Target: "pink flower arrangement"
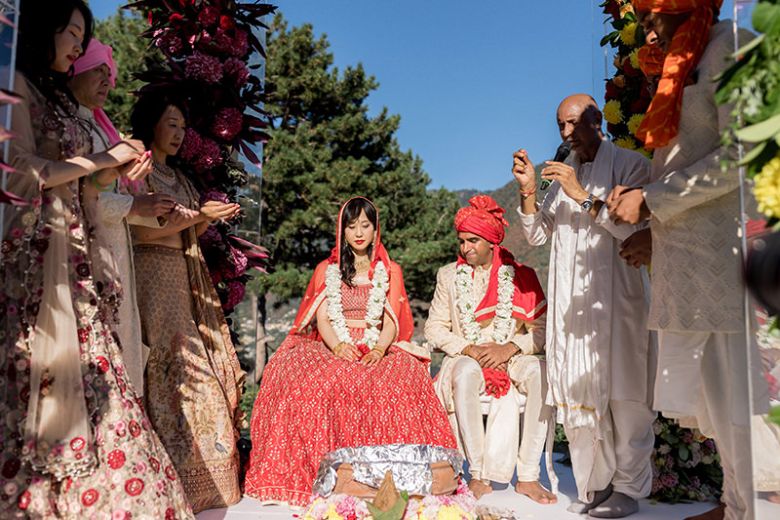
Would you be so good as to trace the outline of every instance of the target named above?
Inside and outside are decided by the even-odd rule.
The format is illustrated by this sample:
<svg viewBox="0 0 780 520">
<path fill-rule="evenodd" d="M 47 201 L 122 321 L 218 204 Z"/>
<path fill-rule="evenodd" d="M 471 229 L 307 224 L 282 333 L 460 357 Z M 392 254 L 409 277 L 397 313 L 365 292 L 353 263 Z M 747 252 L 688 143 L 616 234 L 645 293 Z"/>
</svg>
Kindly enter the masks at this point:
<svg viewBox="0 0 780 520">
<path fill-rule="evenodd" d="M 192 165 L 198 173 L 203 173 L 222 164 L 223 160 L 220 146 L 213 140 L 202 136 L 190 127 L 185 132 L 185 138 L 180 151 L 180 157 Z"/>
<path fill-rule="evenodd" d="M 212 123 L 211 130 L 213 135 L 225 141 L 232 141 L 241 132 L 243 125 L 243 114 L 238 110 L 230 107 L 221 109 L 216 115 Z"/>
<path fill-rule="evenodd" d="M 245 284 L 239 281 L 232 281 L 227 283 L 228 289 L 226 300 L 223 304 L 224 310 L 227 312 L 231 311 L 243 300 L 245 293 Z"/>
<path fill-rule="evenodd" d="M 184 44 L 180 37 L 171 30 L 166 30 L 164 31 L 156 31 L 154 38 L 154 45 L 159 48 L 162 52 L 168 56 L 175 56 L 184 51 Z"/>
<path fill-rule="evenodd" d="M 218 8 L 210 5 L 202 8 L 198 16 L 198 22 L 206 27 L 213 27 L 217 23 L 220 18 L 220 12 Z"/>
<path fill-rule="evenodd" d="M 224 77 L 229 78 L 238 89 L 247 83 L 250 74 L 249 70 L 241 59 L 233 57 L 228 59 L 224 62 L 223 69 Z"/>
<path fill-rule="evenodd" d="M 193 80 L 202 81 L 206 83 L 213 84 L 220 82 L 223 76 L 222 64 L 218 58 L 200 52 L 196 52 L 185 60 L 185 73 L 186 77 Z"/>
<path fill-rule="evenodd" d="M 227 204 L 231 202 L 228 195 L 221 191 L 212 188 L 207 190 L 202 193 L 200 199 L 200 203 L 202 204 L 209 201 L 215 201 Z M 212 225 L 208 229 L 215 229 Z"/>
</svg>

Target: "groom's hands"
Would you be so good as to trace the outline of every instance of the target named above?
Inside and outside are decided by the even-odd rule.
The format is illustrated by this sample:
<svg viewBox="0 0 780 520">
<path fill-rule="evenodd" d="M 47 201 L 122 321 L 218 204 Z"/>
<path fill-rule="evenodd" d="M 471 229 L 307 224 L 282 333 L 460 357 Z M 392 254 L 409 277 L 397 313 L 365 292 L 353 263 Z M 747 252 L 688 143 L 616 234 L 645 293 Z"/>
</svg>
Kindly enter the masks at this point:
<svg viewBox="0 0 780 520">
<path fill-rule="evenodd" d="M 515 345 L 511 343 L 501 344 L 491 342 L 479 345 L 470 345 L 462 352 L 466 355 L 474 359 L 484 368 L 488 368 L 505 369 L 510 359 L 521 350 Z"/>
</svg>

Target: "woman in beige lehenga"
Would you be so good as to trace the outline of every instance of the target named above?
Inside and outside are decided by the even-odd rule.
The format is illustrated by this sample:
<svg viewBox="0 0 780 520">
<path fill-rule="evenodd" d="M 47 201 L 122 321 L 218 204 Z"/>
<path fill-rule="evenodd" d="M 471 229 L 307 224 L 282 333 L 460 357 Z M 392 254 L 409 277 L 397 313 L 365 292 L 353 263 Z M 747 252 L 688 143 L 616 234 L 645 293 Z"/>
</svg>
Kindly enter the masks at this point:
<svg viewBox="0 0 780 520">
<path fill-rule="evenodd" d="M 194 511 L 230 505 L 240 500 L 238 452 L 236 448 L 238 411 L 243 376 L 225 319 L 198 243 L 198 238 L 213 221 L 233 218 L 239 211 L 239 205 L 211 201 L 199 206 L 199 194 L 183 173 L 167 164 L 178 152 L 185 135 L 185 119 L 181 108 L 161 94 L 145 94 L 137 104 L 132 115 L 133 134 L 152 150 L 154 168 L 146 180 L 150 191 L 170 195 L 178 203 L 166 225 L 158 229 L 133 226 L 137 295 L 144 343 L 151 347 L 146 370 L 145 395 L 149 417 L 175 465 Z"/>
<path fill-rule="evenodd" d="M 125 175 L 142 163 L 143 146 L 137 142 L 121 142 L 101 152 L 94 148 L 88 125 L 78 116 L 78 106 L 66 83 L 72 64 L 89 42 L 93 16 L 82 0 L 59 0 L 48 2 L 22 2 L 17 59 L 21 73 L 16 76 L 15 89 L 22 99 L 12 112 L 13 139 L 9 156 L 15 172 L 8 176 L 8 189 L 31 202 L 25 206 L 5 206 L 0 279 L 0 418 L 0 518 L 192 519 L 181 484 L 160 440 L 154 433 L 127 372 L 120 346 L 112 333 L 109 320 L 122 296 L 118 284 L 101 283 L 90 257 L 94 234 L 81 202 L 85 185 L 104 170 L 117 168 Z"/>
</svg>

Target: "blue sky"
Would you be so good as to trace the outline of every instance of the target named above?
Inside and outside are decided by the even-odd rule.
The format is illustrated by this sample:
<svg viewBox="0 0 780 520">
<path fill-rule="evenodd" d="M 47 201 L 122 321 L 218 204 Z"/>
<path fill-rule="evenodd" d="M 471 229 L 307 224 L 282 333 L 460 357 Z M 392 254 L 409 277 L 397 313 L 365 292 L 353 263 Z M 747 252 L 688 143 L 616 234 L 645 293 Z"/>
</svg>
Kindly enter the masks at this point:
<svg viewBox="0 0 780 520">
<path fill-rule="evenodd" d="M 527 148 L 536 163 L 552 155 L 559 141 L 554 113 L 560 99 L 573 92 L 587 92 L 602 102 L 604 78 L 612 72 L 597 41 L 605 34 L 598 0 L 546 0 L 538 3 L 525 0 L 392 0 L 276 0 L 280 10 L 293 25 L 311 22 L 316 34 L 326 33 L 338 68 L 362 62 L 367 72 L 375 76 L 381 86 L 367 100 L 373 114 L 384 106 L 402 118 L 398 138 L 403 149 L 410 149 L 421 157 L 434 187 L 496 189 L 511 179 L 511 153 L 519 147 Z M 126 1 L 92 0 L 91 5 L 98 19 L 112 14 Z M 724 17 L 732 10 L 728 0 L 723 7 Z"/>
</svg>

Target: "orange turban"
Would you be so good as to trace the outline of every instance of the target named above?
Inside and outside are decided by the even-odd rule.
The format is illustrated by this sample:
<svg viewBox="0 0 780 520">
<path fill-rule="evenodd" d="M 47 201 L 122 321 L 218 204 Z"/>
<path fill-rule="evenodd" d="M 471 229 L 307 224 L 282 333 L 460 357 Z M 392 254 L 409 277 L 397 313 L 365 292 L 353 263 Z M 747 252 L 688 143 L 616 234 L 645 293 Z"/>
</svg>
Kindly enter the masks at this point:
<svg viewBox="0 0 780 520">
<path fill-rule="evenodd" d="M 646 76 L 660 76 L 656 93 L 650 104 L 646 115 L 636 133 L 637 137 L 644 142 L 645 148 L 653 149 L 665 146 L 678 134 L 684 87 L 687 79 L 700 60 L 709 40 L 709 29 L 724 0 L 633 0 L 634 10 L 667 14 L 678 14 L 691 13 L 690 18 L 680 26 L 674 36 L 666 54 L 657 46 L 647 44 L 640 49 L 639 54 L 640 67 Z"/>
<path fill-rule="evenodd" d="M 460 209 L 455 216 L 455 227 L 458 232 L 468 232 L 477 235 L 494 244 L 500 244 L 505 238 L 505 227 L 508 227 L 508 223 L 503 217 L 505 211 L 492 197 L 485 195 L 477 195 L 468 200 L 469 206 Z"/>
</svg>

